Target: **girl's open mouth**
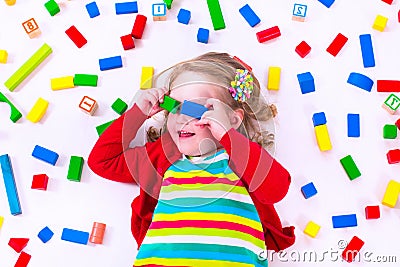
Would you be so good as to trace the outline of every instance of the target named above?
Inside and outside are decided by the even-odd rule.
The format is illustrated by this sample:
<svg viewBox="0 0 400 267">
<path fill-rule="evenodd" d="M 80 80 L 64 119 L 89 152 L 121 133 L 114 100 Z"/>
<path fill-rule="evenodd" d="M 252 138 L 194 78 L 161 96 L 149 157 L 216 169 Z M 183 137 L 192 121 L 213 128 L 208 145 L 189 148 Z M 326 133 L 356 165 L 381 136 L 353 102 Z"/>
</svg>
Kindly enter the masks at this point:
<svg viewBox="0 0 400 267">
<path fill-rule="evenodd" d="M 191 132 L 185 131 L 181 130 L 183 131 L 178 131 L 178 136 L 182 138 L 185 138 L 190 137 L 195 135 L 196 134 Z"/>
</svg>

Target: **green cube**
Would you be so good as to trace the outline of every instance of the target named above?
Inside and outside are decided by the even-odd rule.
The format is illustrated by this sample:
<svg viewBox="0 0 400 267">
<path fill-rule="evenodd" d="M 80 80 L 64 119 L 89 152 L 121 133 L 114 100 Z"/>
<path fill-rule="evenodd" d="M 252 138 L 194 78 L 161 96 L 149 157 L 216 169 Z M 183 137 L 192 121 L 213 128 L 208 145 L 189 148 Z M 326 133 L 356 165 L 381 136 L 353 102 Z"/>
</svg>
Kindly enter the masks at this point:
<svg viewBox="0 0 400 267">
<path fill-rule="evenodd" d="M 80 182 L 81 178 L 82 171 L 84 160 L 82 157 L 78 156 L 71 156 L 69 164 L 68 174 L 67 176 L 68 180 L 73 181 Z"/>
<path fill-rule="evenodd" d="M 99 136 L 115 121 L 113 120 L 108 122 L 107 122 L 96 127 L 96 130 Z"/>
<path fill-rule="evenodd" d="M 98 79 L 98 75 L 84 74 L 75 74 L 74 77 L 73 81 L 75 86 L 91 86 L 96 87 L 97 85 Z"/>
<path fill-rule="evenodd" d="M 209 11 L 214 29 L 215 30 L 225 29 L 225 24 L 219 1 L 220 0 L 207 0 L 207 3 Z"/>
<path fill-rule="evenodd" d="M 44 4 L 45 7 L 50 14 L 52 16 L 53 16 L 60 12 L 60 8 L 58 4 L 53 0 L 50 0 Z"/>
<path fill-rule="evenodd" d="M 384 139 L 395 139 L 397 136 L 397 127 L 396 125 L 386 124 L 383 128 L 383 135 Z"/>
<path fill-rule="evenodd" d="M 128 106 L 124 101 L 119 98 L 116 100 L 115 100 L 111 107 L 112 107 L 112 109 L 120 115 L 121 115 L 127 110 Z"/>
<path fill-rule="evenodd" d="M 361 176 L 361 174 L 354 161 L 350 154 L 348 155 L 340 160 L 340 161 L 350 180 L 353 180 Z"/>
<path fill-rule="evenodd" d="M 182 103 L 172 98 L 167 95 L 164 95 L 164 99 L 163 103 L 160 104 L 160 107 L 174 114 L 176 113 L 176 107 L 177 107 Z"/>
</svg>

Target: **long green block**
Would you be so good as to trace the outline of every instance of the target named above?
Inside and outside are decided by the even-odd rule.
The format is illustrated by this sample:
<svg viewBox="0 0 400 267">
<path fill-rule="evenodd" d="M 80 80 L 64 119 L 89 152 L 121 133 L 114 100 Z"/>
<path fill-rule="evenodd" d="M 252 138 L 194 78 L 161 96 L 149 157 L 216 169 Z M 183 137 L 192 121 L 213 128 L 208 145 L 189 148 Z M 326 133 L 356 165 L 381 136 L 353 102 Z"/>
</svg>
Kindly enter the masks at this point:
<svg viewBox="0 0 400 267">
<path fill-rule="evenodd" d="M 350 180 L 353 180 L 361 176 L 361 174 L 352 157 L 350 156 L 352 155 L 348 155 L 340 160 L 340 162 L 342 165 Z"/>
<path fill-rule="evenodd" d="M 176 107 L 177 107 L 182 103 L 172 98 L 167 95 L 164 95 L 164 99 L 163 103 L 160 104 L 160 107 L 174 114 L 176 113 Z"/>
<path fill-rule="evenodd" d="M 167 8 L 167 9 L 171 9 L 172 4 L 173 0 L 164 0 L 162 1 L 166 4 Z"/>
<path fill-rule="evenodd" d="M 96 87 L 98 82 L 98 75 L 86 74 L 75 74 L 74 77 L 73 81 L 75 86 L 91 86 Z"/>
<path fill-rule="evenodd" d="M 116 120 L 112 120 L 112 121 L 107 122 L 96 127 L 97 132 L 99 136 Z"/>
<path fill-rule="evenodd" d="M 397 136 L 397 127 L 396 125 L 386 124 L 383 128 L 383 135 L 384 139 L 395 139 Z"/>
<path fill-rule="evenodd" d="M 112 107 L 112 109 L 120 115 L 121 115 L 125 112 L 128 107 L 128 106 L 124 101 L 119 98 L 116 100 L 115 100 L 111 107 Z"/>
<path fill-rule="evenodd" d="M 10 118 L 14 123 L 18 121 L 22 116 L 22 114 L 7 98 L 4 94 L 0 92 L 0 102 L 2 102 L 7 103 L 10 107 L 11 109 L 11 113 Z"/>
<path fill-rule="evenodd" d="M 81 178 L 82 171 L 84 160 L 82 157 L 78 156 L 71 156 L 69 164 L 68 174 L 67 176 L 68 180 L 79 182 L 80 182 Z"/>
<path fill-rule="evenodd" d="M 45 43 L 11 76 L 4 84 L 10 91 L 14 91 L 15 88 L 30 74 L 52 53 L 52 48 L 48 45 Z"/>
<path fill-rule="evenodd" d="M 53 0 L 49 0 L 51 1 L 46 2 L 44 5 L 47 10 L 50 14 L 52 16 L 53 16 L 60 12 L 60 8 L 58 4 Z"/>
<path fill-rule="evenodd" d="M 215 30 L 225 29 L 225 24 L 222 12 L 220 5 L 219 0 L 207 0 L 207 3 L 209 11 L 214 29 Z"/>
</svg>

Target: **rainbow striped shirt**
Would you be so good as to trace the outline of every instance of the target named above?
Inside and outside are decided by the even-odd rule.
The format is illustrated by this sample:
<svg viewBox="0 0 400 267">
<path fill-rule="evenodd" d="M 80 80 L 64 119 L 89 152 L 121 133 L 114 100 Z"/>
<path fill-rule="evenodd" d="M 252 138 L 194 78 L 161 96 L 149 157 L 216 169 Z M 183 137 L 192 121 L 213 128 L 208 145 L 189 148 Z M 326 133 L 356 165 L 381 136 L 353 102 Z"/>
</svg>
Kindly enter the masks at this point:
<svg viewBox="0 0 400 267">
<path fill-rule="evenodd" d="M 152 222 L 138 252 L 134 266 L 196 266 L 217 267 L 221 266 L 240 267 L 255 266 L 260 267 L 268 266 L 268 261 L 259 257 L 260 253 L 266 250 L 263 230 L 258 213 L 248 192 L 238 176 L 232 171 L 228 165 L 229 156 L 225 150 L 219 150 L 212 156 L 189 159 L 185 156 L 170 166 L 164 175 L 158 202 L 153 214 Z"/>
</svg>

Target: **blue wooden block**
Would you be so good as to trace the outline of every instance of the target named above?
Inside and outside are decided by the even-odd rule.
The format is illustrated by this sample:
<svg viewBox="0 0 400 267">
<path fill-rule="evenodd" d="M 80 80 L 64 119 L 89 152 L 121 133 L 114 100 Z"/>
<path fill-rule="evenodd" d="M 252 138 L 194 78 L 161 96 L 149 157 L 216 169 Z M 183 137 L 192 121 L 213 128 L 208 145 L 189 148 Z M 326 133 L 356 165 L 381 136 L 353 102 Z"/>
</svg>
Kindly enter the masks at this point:
<svg viewBox="0 0 400 267">
<path fill-rule="evenodd" d="M 198 30 L 197 37 L 197 41 L 203 43 L 207 44 L 208 43 L 209 35 L 209 31 L 208 29 L 200 28 Z"/>
<path fill-rule="evenodd" d="M 206 112 L 208 109 L 204 106 L 200 104 L 185 100 L 184 101 L 181 107 L 180 113 L 185 115 L 190 116 L 197 119 L 200 119 L 204 112 Z"/>
<path fill-rule="evenodd" d="M 314 113 L 312 118 L 314 127 L 320 125 L 326 124 L 327 122 L 326 117 L 324 112 L 320 112 L 318 113 Z"/>
<path fill-rule="evenodd" d="M 364 67 L 366 68 L 375 66 L 375 62 L 373 49 L 371 35 L 369 34 L 364 34 L 359 36 L 360 43 L 362 55 L 363 63 Z"/>
<path fill-rule="evenodd" d="M 90 233 L 77 230 L 66 228 L 64 228 L 62 234 L 61 239 L 67 241 L 75 243 L 87 245 L 89 237 L 89 234 Z"/>
<path fill-rule="evenodd" d="M 87 3 L 86 8 L 88 13 L 91 19 L 92 18 L 99 16 L 100 14 L 98 7 L 96 3 L 97 2 L 92 2 L 88 4 Z"/>
<path fill-rule="evenodd" d="M 4 155 L 0 156 L 0 163 L 4 181 L 5 187 L 10 209 L 12 215 L 18 215 L 22 213 L 19 199 L 17 190 L 11 162 L 9 157 L 7 153 Z"/>
<path fill-rule="evenodd" d="M 138 13 L 138 8 L 137 1 L 132 2 L 116 3 L 115 4 L 116 14 L 118 15 L 123 14 Z"/>
<path fill-rule="evenodd" d="M 36 145 L 32 153 L 32 156 L 38 159 L 46 162 L 54 166 L 56 163 L 58 159 L 59 155 L 55 152 L 45 148 L 38 145 Z"/>
<path fill-rule="evenodd" d="M 348 214 L 350 215 L 346 215 L 332 216 L 332 220 L 333 226 L 335 228 L 337 228 L 353 227 L 357 226 L 357 219 L 356 214 Z"/>
<path fill-rule="evenodd" d="M 189 23 L 191 16 L 191 12 L 188 10 L 181 8 L 179 11 L 177 18 L 178 18 L 178 22 L 184 24 L 189 24 Z"/>
<path fill-rule="evenodd" d="M 294 16 L 305 18 L 306 16 L 307 9 L 307 5 L 299 4 L 294 4 L 294 8 L 292 14 Z"/>
<path fill-rule="evenodd" d="M 123 65 L 121 56 L 114 56 L 116 57 L 111 57 L 107 58 L 99 59 L 100 70 L 102 71 L 107 70 L 118 68 L 121 68 Z"/>
<path fill-rule="evenodd" d="M 298 81 L 299 82 L 302 94 L 311 93 L 309 92 L 314 92 L 315 90 L 314 78 L 310 72 L 306 72 L 306 73 L 299 74 L 297 75 Z"/>
<path fill-rule="evenodd" d="M 260 23 L 261 20 L 260 19 L 248 4 L 246 4 L 246 5 L 239 9 L 240 14 L 241 14 L 250 26 L 253 27 Z"/>
<path fill-rule="evenodd" d="M 317 194 L 317 191 L 313 183 L 311 182 L 301 187 L 301 189 L 303 196 L 307 199 Z"/>
<path fill-rule="evenodd" d="M 157 3 L 152 5 L 152 15 L 157 17 L 158 16 L 166 16 L 166 13 L 167 7 L 165 3 Z"/>
<path fill-rule="evenodd" d="M 54 234 L 47 226 L 43 228 L 38 234 L 39 239 L 44 243 L 48 242 L 53 236 Z"/>
<path fill-rule="evenodd" d="M 353 72 L 349 75 L 347 82 L 348 83 L 365 90 L 369 92 L 371 92 L 374 82 L 373 80 L 366 76 L 362 74 Z"/>
<path fill-rule="evenodd" d="M 330 8 L 330 6 L 336 1 L 334 0 L 318 0 L 318 1 L 328 8 Z"/>
<path fill-rule="evenodd" d="M 350 114 L 350 112 L 347 116 L 347 123 L 348 133 L 348 137 L 360 137 L 360 119 L 359 114 Z"/>
</svg>

